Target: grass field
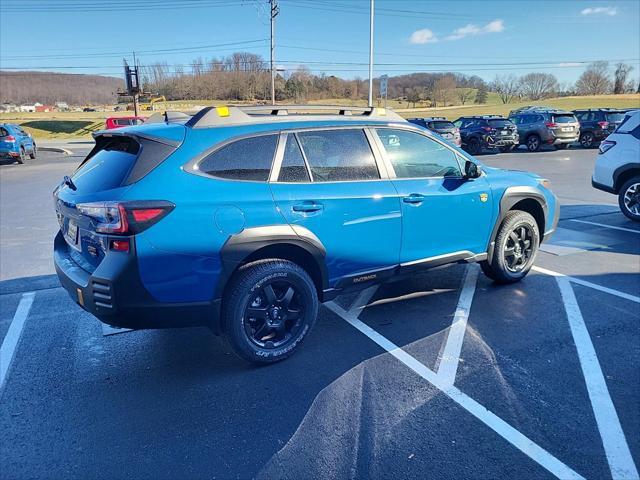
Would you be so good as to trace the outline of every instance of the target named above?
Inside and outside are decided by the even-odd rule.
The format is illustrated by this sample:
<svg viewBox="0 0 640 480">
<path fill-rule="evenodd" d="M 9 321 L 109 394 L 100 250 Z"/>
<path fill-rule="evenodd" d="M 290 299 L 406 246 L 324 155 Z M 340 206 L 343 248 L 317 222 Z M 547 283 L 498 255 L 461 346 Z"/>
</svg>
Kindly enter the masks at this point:
<svg viewBox="0 0 640 480">
<path fill-rule="evenodd" d="M 585 96 L 554 98 L 536 102 L 530 101 L 502 104 L 496 94 L 490 92 L 487 104 L 479 105 L 452 106 L 435 108 L 407 108 L 407 102 L 389 100 L 386 105 L 406 117 L 442 116 L 452 120 L 464 115 L 483 115 L 487 114 L 506 115 L 512 110 L 525 105 L 547 105 L 558 108 L 570 110 L 581 108 L 599 108 L 603 107 L 622 108 L 640 108 L 640 94 Z M 0 123 L 18 123 L 37 139 L 53 139 L 90 138 L 92 133 L 103 128 L 105 119 L 112 116 L 131 116 L 133 112 L 119 112 L 106 111 L 102 112 L 62 112 L 40 113 L 0 113 Z M 197 101 L 172 101 L 158 105 L 158 109 L 181 110 L 193 110 L 201 106 L 241 103 L 209 100 Z M 366 106 L 366 100 L 356 101 L 347 99 L 310 100 L 309 104 L 322 104 Z M 140 112 L 144 116 L 148 116 L 154 112 Z"/>
</svg>

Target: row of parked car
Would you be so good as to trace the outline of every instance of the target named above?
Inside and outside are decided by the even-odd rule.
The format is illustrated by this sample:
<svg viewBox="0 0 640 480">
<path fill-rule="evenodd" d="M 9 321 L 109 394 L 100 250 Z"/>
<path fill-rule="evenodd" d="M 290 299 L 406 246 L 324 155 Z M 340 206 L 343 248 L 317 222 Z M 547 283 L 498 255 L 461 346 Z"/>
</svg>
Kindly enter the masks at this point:
<svg viewBox="0 0 640 480">
<path fill-rule="evenodd" d="M 557 149 L 564 149 L 577 142 L 584 148 L 595 148 L 624 120 L 626 110 L 606 108 L 565 111 L 550 107 L 528 106 L 510 112 L 508 119 L 498 115 L 464 116 L 454 121 L 450 121 L 443 117 L 414 118 L 409 121 L 437 133 L 454 144 L 463 148 L 473 155 L 479 154 L 486 150 L 499 150 L 504 153 L 510 151 L 521 145 L 526 146 L 529 151 L 535 152 L 545 145 L 553 146 Z"/>
</svg>

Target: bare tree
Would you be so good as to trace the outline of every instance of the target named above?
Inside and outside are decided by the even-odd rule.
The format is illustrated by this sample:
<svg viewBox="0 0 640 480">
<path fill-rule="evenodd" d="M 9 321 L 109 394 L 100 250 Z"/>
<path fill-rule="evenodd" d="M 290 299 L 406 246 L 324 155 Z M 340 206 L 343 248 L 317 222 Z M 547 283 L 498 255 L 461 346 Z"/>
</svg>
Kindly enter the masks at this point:
<svg viewBox="0 0 640 480">
<path fill-rule="evenodd" d="M 520 85 L 521 93 L 532 100 L 539 100 L 553 96 L 558 90 L 558 83 L 557 79 L 553 74 L 532 72 L 521 77 L 520 80 Z"/>
<path fill-rule="evenodd" d="M 471 88 L 457 88 L 456 92 L 458 99 L 462 105 L 464 105 L 473 98 L 474 90 Z"/>
<path fill-rule="evenodd" d="M 633 67 L 630 65 L 622 63 L 618 63 L 615 70 L 614 75 L 614 87 L 613 94 L 621 94 L 626 92 L 628 87 L 627 82 L 628 77 Z"/>
<path fill-rule="evenodd" d="M 611 81 L 609 80 L 608 69 L 608 62 L 604 61 L 598 61 L 590 64 L 581 75 L 576 83 L 576 89 L 579 95 L 598 95 L 608 93 L 611 89 Z"/>
<path fill-rule="evenodd" d="M 456 80 L 453 75 L 445 75 L 438 79 L 435 83 L 433 87 L 433 98 L 436 107 L 439 100 L 444 107 L 451 99 L 455 91 L 457 85 Z"/>
<path fill-rule="evenodd" d="M 503 104 L 510 103 L 517 94 L 518 94 L 520 86 L 518 79 L 514 74 L 501 76 L 497 75 L 491 84 L 492 89 L 498 94 Z"/>
</svg>

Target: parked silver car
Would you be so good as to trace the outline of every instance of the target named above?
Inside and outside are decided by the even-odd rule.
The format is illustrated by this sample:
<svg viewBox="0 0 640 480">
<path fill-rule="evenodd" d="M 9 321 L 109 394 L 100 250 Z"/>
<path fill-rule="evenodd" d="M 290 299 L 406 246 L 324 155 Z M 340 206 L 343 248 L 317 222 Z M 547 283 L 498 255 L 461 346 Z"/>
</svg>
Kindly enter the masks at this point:
<svg viewBox="0 0 640 480">
<path fill-rule="evenodd" d="M 526 145 L 529 151 L 536 152 L 544 145 L 552 145 L 559 149 L 565 149 L 580 138 L 580 124 L 574 113 L 562 110 L 542 108 L 528 108 L 512 112 L 509 119 L 517 126 L 521 145 Z"/>
</svg>

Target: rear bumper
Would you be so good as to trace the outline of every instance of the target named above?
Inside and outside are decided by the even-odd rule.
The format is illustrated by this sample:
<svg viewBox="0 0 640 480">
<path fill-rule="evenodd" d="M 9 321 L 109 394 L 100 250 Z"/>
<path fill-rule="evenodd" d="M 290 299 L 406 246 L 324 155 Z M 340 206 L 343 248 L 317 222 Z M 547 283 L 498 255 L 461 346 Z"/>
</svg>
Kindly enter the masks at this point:
<svg viewBox="0 0 640 480">
<path fill-rule="evenodd" d="M 18 152 L 8 151 L 0 151 L 0 158 L 6 159 L 11 158 L 15 158 L 19 157 L 19 153 Z"/>
<path fill-rule="evenodd" d="M 54 242 L 54 263 L 59 280 L 74 301 L 87 311 L 104 323 L 122 328 L 145 329 L 204 326 L 210 327 L 217 332 L 219 327 L 220 300 L 208 302 L 186 303 L 166 303 L 155 300 L 144 287 L 140 281 L 135 253 L 109 252 L 93 273 L 89 273 L 78 265 L 72 257 L 62 234 L 58 232 Z"/>
<path fill-rule="evenodd" d="M 503 137 L 496 137 L 486 136 L 485 141 L 487 147 L 492 148 L 503 147 L 514 146 L 519 144 L 519 136 Z"/>
</svg>

